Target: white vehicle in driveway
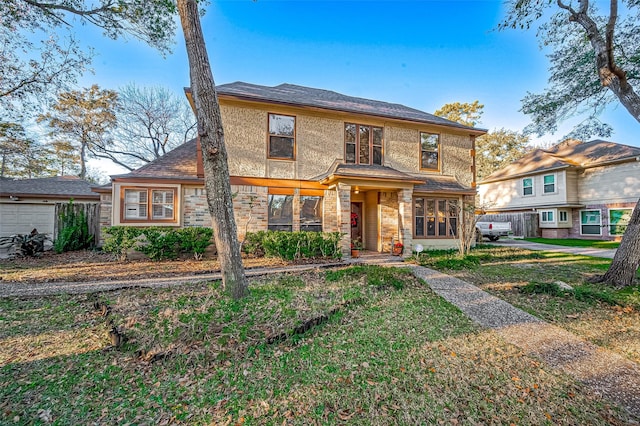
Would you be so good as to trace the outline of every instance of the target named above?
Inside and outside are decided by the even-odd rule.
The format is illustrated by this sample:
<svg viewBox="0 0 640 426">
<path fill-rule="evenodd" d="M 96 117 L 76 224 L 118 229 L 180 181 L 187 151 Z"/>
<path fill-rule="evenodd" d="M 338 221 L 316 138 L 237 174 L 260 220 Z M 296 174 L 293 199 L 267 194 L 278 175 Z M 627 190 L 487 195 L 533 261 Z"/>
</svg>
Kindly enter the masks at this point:
<svg viewBox="0 0 640 426">
<path fill-rule="evenodd" d="M 511 222 L 476 222 L 476 229 L 477 241 L 481 241 L 483 237 L 487 238 L 491 241 L 497 241 L 501 237 L 505 237 L 509 236 L 512 230 Z"/>
</svg>

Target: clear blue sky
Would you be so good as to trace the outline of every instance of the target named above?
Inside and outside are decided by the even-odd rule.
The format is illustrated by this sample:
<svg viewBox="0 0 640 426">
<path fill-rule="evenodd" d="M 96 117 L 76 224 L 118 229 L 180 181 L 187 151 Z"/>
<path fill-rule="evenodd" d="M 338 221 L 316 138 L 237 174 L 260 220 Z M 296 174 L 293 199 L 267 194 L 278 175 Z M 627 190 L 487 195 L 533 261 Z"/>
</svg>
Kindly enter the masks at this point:
<svg viewBox="0 0 640 426">
<path fill-rule="evenodd" d="M 503 2 L 496 0 L 454 1 L 400 1 L 222 0 L 212 0 L 202 21 L 214 77 L 217 84 L 240 81 L 269 86 L 287 83 L 332 90 L 345 94 L 402 104 L 431 113 L 446 103 L 479 101 L 485 105 L 483 117 L 479 127 L 520 130 L 530 121 L 520 111 L 520 101 L 528 91 L 538 92 L 545 87 L 548 75 L 546 58 L 538 46 L 534 31 L 496 31 L 495 27 L 503 15 Z M 172 54 L 164 58 L 155 50 L 136 40 L 114 41 L 103 38 L 97 29 L 85 26 L 77 29 L 82 40 L 95 48 L 94 74 L 88 74 L 80 81 L 84 87 L 97 82 L 101 87 L 115 89 L 132 82 L 140 86 L 163 85 L 182 95 L 182 88 L 189 85 L 188 64 L 179 26 Z M 640 125 L 620 106 L 604 115 L 603 120 L 613 125 L 615 132 L 610 140 L 640 147 Z M 542 137 L 540 142 L 555 142 L 571 130 L 568 124 L 555 134 Z"/>
</svg>

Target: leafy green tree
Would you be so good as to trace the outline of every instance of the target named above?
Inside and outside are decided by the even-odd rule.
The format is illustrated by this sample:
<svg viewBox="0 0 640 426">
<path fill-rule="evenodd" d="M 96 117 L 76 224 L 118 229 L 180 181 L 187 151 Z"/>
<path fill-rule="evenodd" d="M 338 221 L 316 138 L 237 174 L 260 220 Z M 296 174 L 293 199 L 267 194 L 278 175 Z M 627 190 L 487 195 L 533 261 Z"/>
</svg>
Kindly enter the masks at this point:
<svg viewBox="0 0 640 426">
<path fill-rule="evenodd" d="M 476 139 L 476 179 L 481 180 L 485 177 L 518 159 L 531 150 L 528 137 L 518 132 L 502 128 L 502 129 L 492 131 Z M 456 102 L 446 104 L 433 114 L 465 125 L 474 127 L 479 123 L 483 113 L 484 105 L 475 100 L 471 103 L 464 103 Z"/>
<path fill-rule="evenodd" d="M 567 1 L 512 0 L 507 3 L 506 17 L 498 28 L 529 28 L 540 23 L 537 32 L 541 45 L 550 48 L 550 75 L 548 88 L 539 94 L 528 93 L 523 102 L 523 111 L 531 116 L 533 122 L 527 129 L 540 135 L 556 131 L 558 123 L 577 114 L 582 114 L 587 116 L 574 131 L 573 136 L 584 139 L 593 133 L 607 138 L 613 129 L 597 119 L 600 114 L 610 103 L 621 104 L 640 124 L 640 95 L 636 92 L 640 79 L 640 0 L 610 1 L 607 6 L 587 0 Z M 597 280 L 616 286 L 627 286 L 632 284 L 640 263 L 640 201 L 633 212 L 625 234 L 608 271 Z"/>
<path fill-rule="evenodd" d="M 533 149 L 529 145 L 529 137 L 519 132 L 503 128 L 490 132 L 476 139 L 476 167 L 477 179 L 481 180 L 498 170 L 517 160 Z"/>
<path fill-rule="evenodd" d="M 52 161 L 57 170 L 59 176 L 75 174 L 79 173 L 79 169 L 80 157 L 75 147 L 70 141 L 60 140 L 56 140 L 51 144 L 53 157 L 52 156 Z"/>
<path fill-rule="evenodd" d="M 86 161 L 89 156 L 99 157 L 102 150 L 111 143 L 109 132 L 115 127 L 116 121 L 115 113 L 117 98 L 117 93 L 110 90 L 101 90 L 96 84 L 91 87 L 80 91 L 63 92 L 59 95 L 57 103 L 51 107 L 51 111 L 38 117 L 38 121 L 47 123 L 52 130 L 50 135 L 55 138 L 64 138 L 58 140 L 74 143 L 79 151 L 80 165 L 80 176 L 83 180 L 87 176 Z"/>
<path fill-rule="evenodd" d="M 52 166 L 51 155 L 51 151 L 48 147 L 38 143 L 27 137 L 24 129 L 20 124 L 12 123 L 0 122 L 0 177 L 27 178 L 50 176 L 54 175 L 55 171 Z"/>
<path fill-rule="evenodd" d="M 445 104 L 443 107 L 435 111 L 435 115 L 448 119 L 467 126 L 473 127 L 478 124 L 483 113 L 484 104 L 479 104 L 478 99 L 471 103 L 463 103 L 457 102 Z"/>
<path fill-rule="evenodd" d="M 232 202 L 226 152 L 215 86 L 205 47 L 200 21 L 200 11 L 195 0 L 145 0 L 97 0 L 93 3 L 76 0 L 6 0 L 4 12 L 14 16 L 21 16 L 23 10 L 31 14 L 31 19 L 43 25 L 54 27 L 69 26 L 68 18 L 75 18 L 85 23 L 90 23 L 103 29 L 107 37 L 116 38 L 131 35 L 147 42 L 164 53 L 168 52 L 175 30 L 175 12 L 179 14 L 188 52 L 193 96 L 200 140 L 202 144 L 206 186 L 216 245 L 228 249 L 219 251 L 224 286 L 236 299 L 249 293 L 241 259 Z M 24 21 L 16 27 L 25 26 Z"/>
</svg>

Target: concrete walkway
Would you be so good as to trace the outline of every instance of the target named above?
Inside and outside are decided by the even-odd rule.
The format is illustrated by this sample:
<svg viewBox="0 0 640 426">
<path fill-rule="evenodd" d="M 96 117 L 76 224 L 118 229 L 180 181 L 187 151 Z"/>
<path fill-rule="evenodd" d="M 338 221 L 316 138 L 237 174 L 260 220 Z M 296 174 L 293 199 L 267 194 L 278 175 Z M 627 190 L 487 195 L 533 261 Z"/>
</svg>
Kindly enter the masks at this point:
<svg viewBox="0 0 640 426">
<path fill-rule="evenodd" d="M 459 308 L 466 315 L 481 326 L 495 330 L 504 340 L 524 350 L 527 354 L 541 359 L 554 369 L 558 369 L 580 381 L 597 394 L 621 405 L 634 415 L 640 417 L 640 367 L 635 363 L 613 352 L 597 346 L 561 328 L 547 323 L 466 282 L 431 269 L 418 266 L 411 266 L 415 275 L 425 280 L 436 293 Z"/>
<path fill-rule="evenodd" d="M 617 249 L 603 249 L 579 247 L 571 247 L 531 242 L 517 239 L 500 239 L 499 241 L 487 243 L 493 245 L 514 247 L 532 250 L 549 251 L 558 252 L 581 255 L 596 257 L 613 259 Z"/>
</svg>

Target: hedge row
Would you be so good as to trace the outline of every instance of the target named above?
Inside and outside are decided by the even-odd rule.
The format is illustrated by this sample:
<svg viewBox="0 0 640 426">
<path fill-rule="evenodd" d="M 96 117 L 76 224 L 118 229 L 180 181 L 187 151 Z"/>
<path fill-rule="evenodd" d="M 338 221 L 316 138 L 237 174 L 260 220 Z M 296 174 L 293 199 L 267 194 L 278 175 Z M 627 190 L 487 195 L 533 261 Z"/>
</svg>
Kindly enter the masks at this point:
<svg viewBox="0 0 640 426">
<path fill-rule="evenodd" d="M 131 249 L 144 253 L 152 260 L 175 259 L 181 254 L 189 254 L 200 260 L 207 247 L 213 243 L 212 239 L 213 233 L 212 228 L 200 227 L 172 228 L 160 227 L 145 227 L 114 226 L 105 228 L 104 232 L 108 234 L 103 245 L 103 251 L 117 255 L 120 260 L 126 260 L 127 252 Z"/>
<path fill-rule="evenodd" d="M 322 232 L 300 231 L 293 232 L 283 231 L 260 231 L 255 233 L 247 233 L 243 245 L 243 251 L 248 254 L 256 256 L 277 257 L 287 260 L 322 258 L 327 258 L 340 259 L 342 255 L 340 248 L 341 233 L 337 232 Z"/>
</svg>

